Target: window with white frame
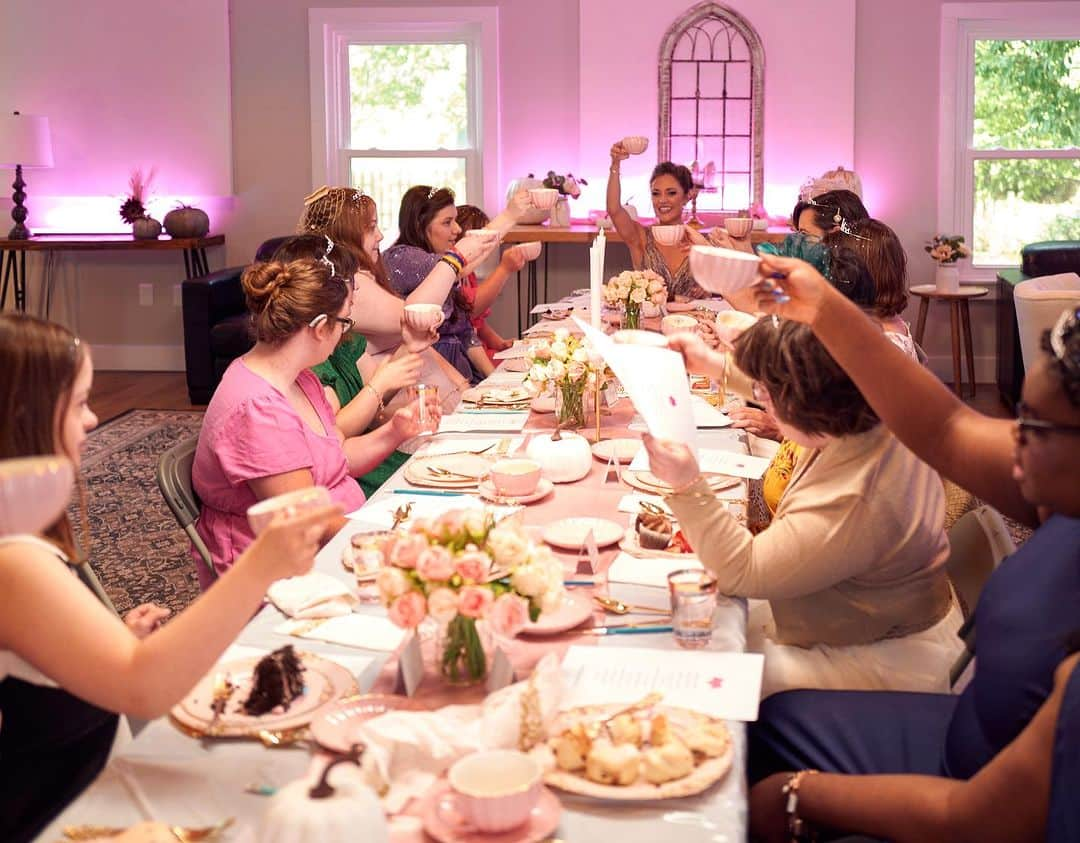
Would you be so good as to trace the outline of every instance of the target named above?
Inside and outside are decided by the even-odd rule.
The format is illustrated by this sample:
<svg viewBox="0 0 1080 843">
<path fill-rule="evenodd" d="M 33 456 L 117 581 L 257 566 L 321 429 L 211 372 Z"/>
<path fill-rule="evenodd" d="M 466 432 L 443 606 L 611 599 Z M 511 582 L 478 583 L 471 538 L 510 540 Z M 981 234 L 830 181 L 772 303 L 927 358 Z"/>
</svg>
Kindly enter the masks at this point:
<svg viewBox="0 0 1080 843">
<path fill-rule="evenodd" d="M 418 9 L 311 9 L 313 118 L 313 167 L 315 187 L 322 183 L 355 186 L 375 198 L 382 227 L 393 231 L 402 194 L 412 185 L 423 184 L 453 189 L 459 203 L 484 204 L 483 169 L 489 158 L 484 142 L 494 135 L 484 117 L 494 113 L 494 80 L 484 80 L 482 56 L 492 44 L 494 19 L 487 8 L 444 9 L 417 16 Z M 492 108 L 482 107 L 489 96 Z"/>
<path fill-rule="evenodd" d="M 962 234 L 971 249 L 970 269 L 964 275 L 970 280 L 989 280 L 998 267 L 1019 264 L 1021 248 L 1027 243 L 1056 239 L 1080 239 L 1080 5 L 1060 3 L 1002 4 L 946 4 L 943 8 L 942 59 L 942 141 L 939 225 L 941 232 Z"/>
</svg>

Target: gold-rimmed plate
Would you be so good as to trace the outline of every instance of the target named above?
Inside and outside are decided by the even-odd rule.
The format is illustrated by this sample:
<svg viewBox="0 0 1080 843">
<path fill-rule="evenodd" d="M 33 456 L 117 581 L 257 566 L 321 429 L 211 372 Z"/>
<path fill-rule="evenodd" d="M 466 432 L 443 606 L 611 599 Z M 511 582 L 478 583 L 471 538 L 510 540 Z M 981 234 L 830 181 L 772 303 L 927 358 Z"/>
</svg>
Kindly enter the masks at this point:
<svg viewBox="0 0 1080 843">
<path fill-rule="evenodd" d="M 666 495 L 672 491 L 672 487 L 648 471 L 636 471 L 625 469 L 622 473 L 622 478 L 626 483 L 634 488 L 654 494 Z M 706 475 L 708 485 L 714 492 L 732 488 L 744 482 L 739 478 L 722 475 Z"/>
<path fill-rule="evenodd" d="M 406 464 L 404 476 L 409 483 L 418 486 L 447 489 L 462 489 L 474 487 L 489 475 L 491 462 L 485 455 L 463 453 L 442 455 L 416 456 Z M 443 469 L 451 474 L 441 475 L 437 469 Z"/>
</svg>

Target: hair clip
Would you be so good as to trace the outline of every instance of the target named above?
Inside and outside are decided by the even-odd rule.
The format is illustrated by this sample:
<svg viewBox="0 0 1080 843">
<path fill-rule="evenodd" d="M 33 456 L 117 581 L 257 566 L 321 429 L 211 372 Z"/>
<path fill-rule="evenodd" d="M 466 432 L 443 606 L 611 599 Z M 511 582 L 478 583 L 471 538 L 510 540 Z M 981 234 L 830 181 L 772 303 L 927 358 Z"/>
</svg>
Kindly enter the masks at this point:
<svg viewBox="0 0 1080 843">
<path fill-rule="evenodd" d="M 323 235 L 326 242 L 324 255 L 320 256 L 319 262 L 329 268 L 332 276 L 335 271 L 334 265 L 329 257 L 334 248 L 334 244 L 331 238 L 324 233 Z"/>
<path fill-rule="evenodd" d="M 838 221 L 840 231 L 844 234 L 852 237 L 856 239 L 869 242 L 872 238 L 861 235 L 856 232 L 849 221 L 837 215 L 834 220 Z"/>
<path fill-rule="evenodd" d="M 437 193 L 445 191 L 453 199 L 455 195 L 453 190 L 447 187 L 433 187 L 428 190 L 427 198 L 429 201 L 433 199 Z"/>
<path fill-rule="evenodd" d="M 304 205 L 308 207 L 328 194 L 332 189 L 328 186 L 324 185 L 304 198 Z"/>
<path fill-rule="evenodd" d="M 308 324 L 308 327 L 313 328 L 317 327 L 328 320 L 328 314 L 322 313 L 313 318 Z"/>
</svg>

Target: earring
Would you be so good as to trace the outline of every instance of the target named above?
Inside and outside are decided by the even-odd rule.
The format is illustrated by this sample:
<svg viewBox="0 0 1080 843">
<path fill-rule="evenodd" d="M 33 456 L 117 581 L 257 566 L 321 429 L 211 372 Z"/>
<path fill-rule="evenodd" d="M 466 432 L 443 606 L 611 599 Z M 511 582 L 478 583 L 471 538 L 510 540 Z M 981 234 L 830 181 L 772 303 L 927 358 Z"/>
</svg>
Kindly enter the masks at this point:
<svg viewBox="0 0 1080 843">
<path fill-rule="evenodd" d="M 835 224 L 840 225 L 843 221 L 843 217 L 838 211 L 833 218 Z"/>
</svg>

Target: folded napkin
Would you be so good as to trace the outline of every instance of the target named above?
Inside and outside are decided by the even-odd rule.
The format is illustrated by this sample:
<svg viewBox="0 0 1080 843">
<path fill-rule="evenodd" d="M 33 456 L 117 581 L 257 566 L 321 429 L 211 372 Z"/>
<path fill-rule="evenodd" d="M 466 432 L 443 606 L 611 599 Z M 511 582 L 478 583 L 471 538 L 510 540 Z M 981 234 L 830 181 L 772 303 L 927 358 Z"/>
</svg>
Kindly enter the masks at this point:
<svg viewBox="0 0 1080 843">
<path fill-rule="evenodd" d="M 274 633 L 317 640 L 364 649 L 391 652 L 397 649 L 407 632 L 396 626 L 386 617 L 351 613 L 347 615 L 322 619 L 293 619 L 285 621 L 274 628 Z"/>
<path fill-rule="evenodd" d="M 621 551 L 612 562 L 607 572 L 607 581 L 629 584 L 665 588 L 668 586 L 667 575 L 678 570 L 703 568 L 699 560 L 694 556 L 688 554 L 686 559 L 674 559 L 654 557 L 635 557 Z"/>
<path fill-rule="evenodd" d="M 391 711 L 358 726 L 358 739 L 365 744 L 363 768 L 367 782 L 381 795 L 388 814 L 400 811 L 410 799 L 427 791 L 437 778 L 459 759 L 478 750 L 504 748 L 529 749 L 546 736 L 546 728 L 553 720 L 560 706 L 563 693 L 563 675 L 556 654 L 548 654 L 539 663 L 530 679 L 507 687 L 490 695 L 479 705 L 454 705 L 430 712 Z"/>
<path fill-rule="evenodd" d="M 356 598 L 345 584 L 326 574 L 315 571 L 303 576 L 289 578 L 276 581 L 270 586 L 267 595 L 277 608 L 291 618 L 325 618 L 350 614 L 356 602 Z"/>
</svg>

